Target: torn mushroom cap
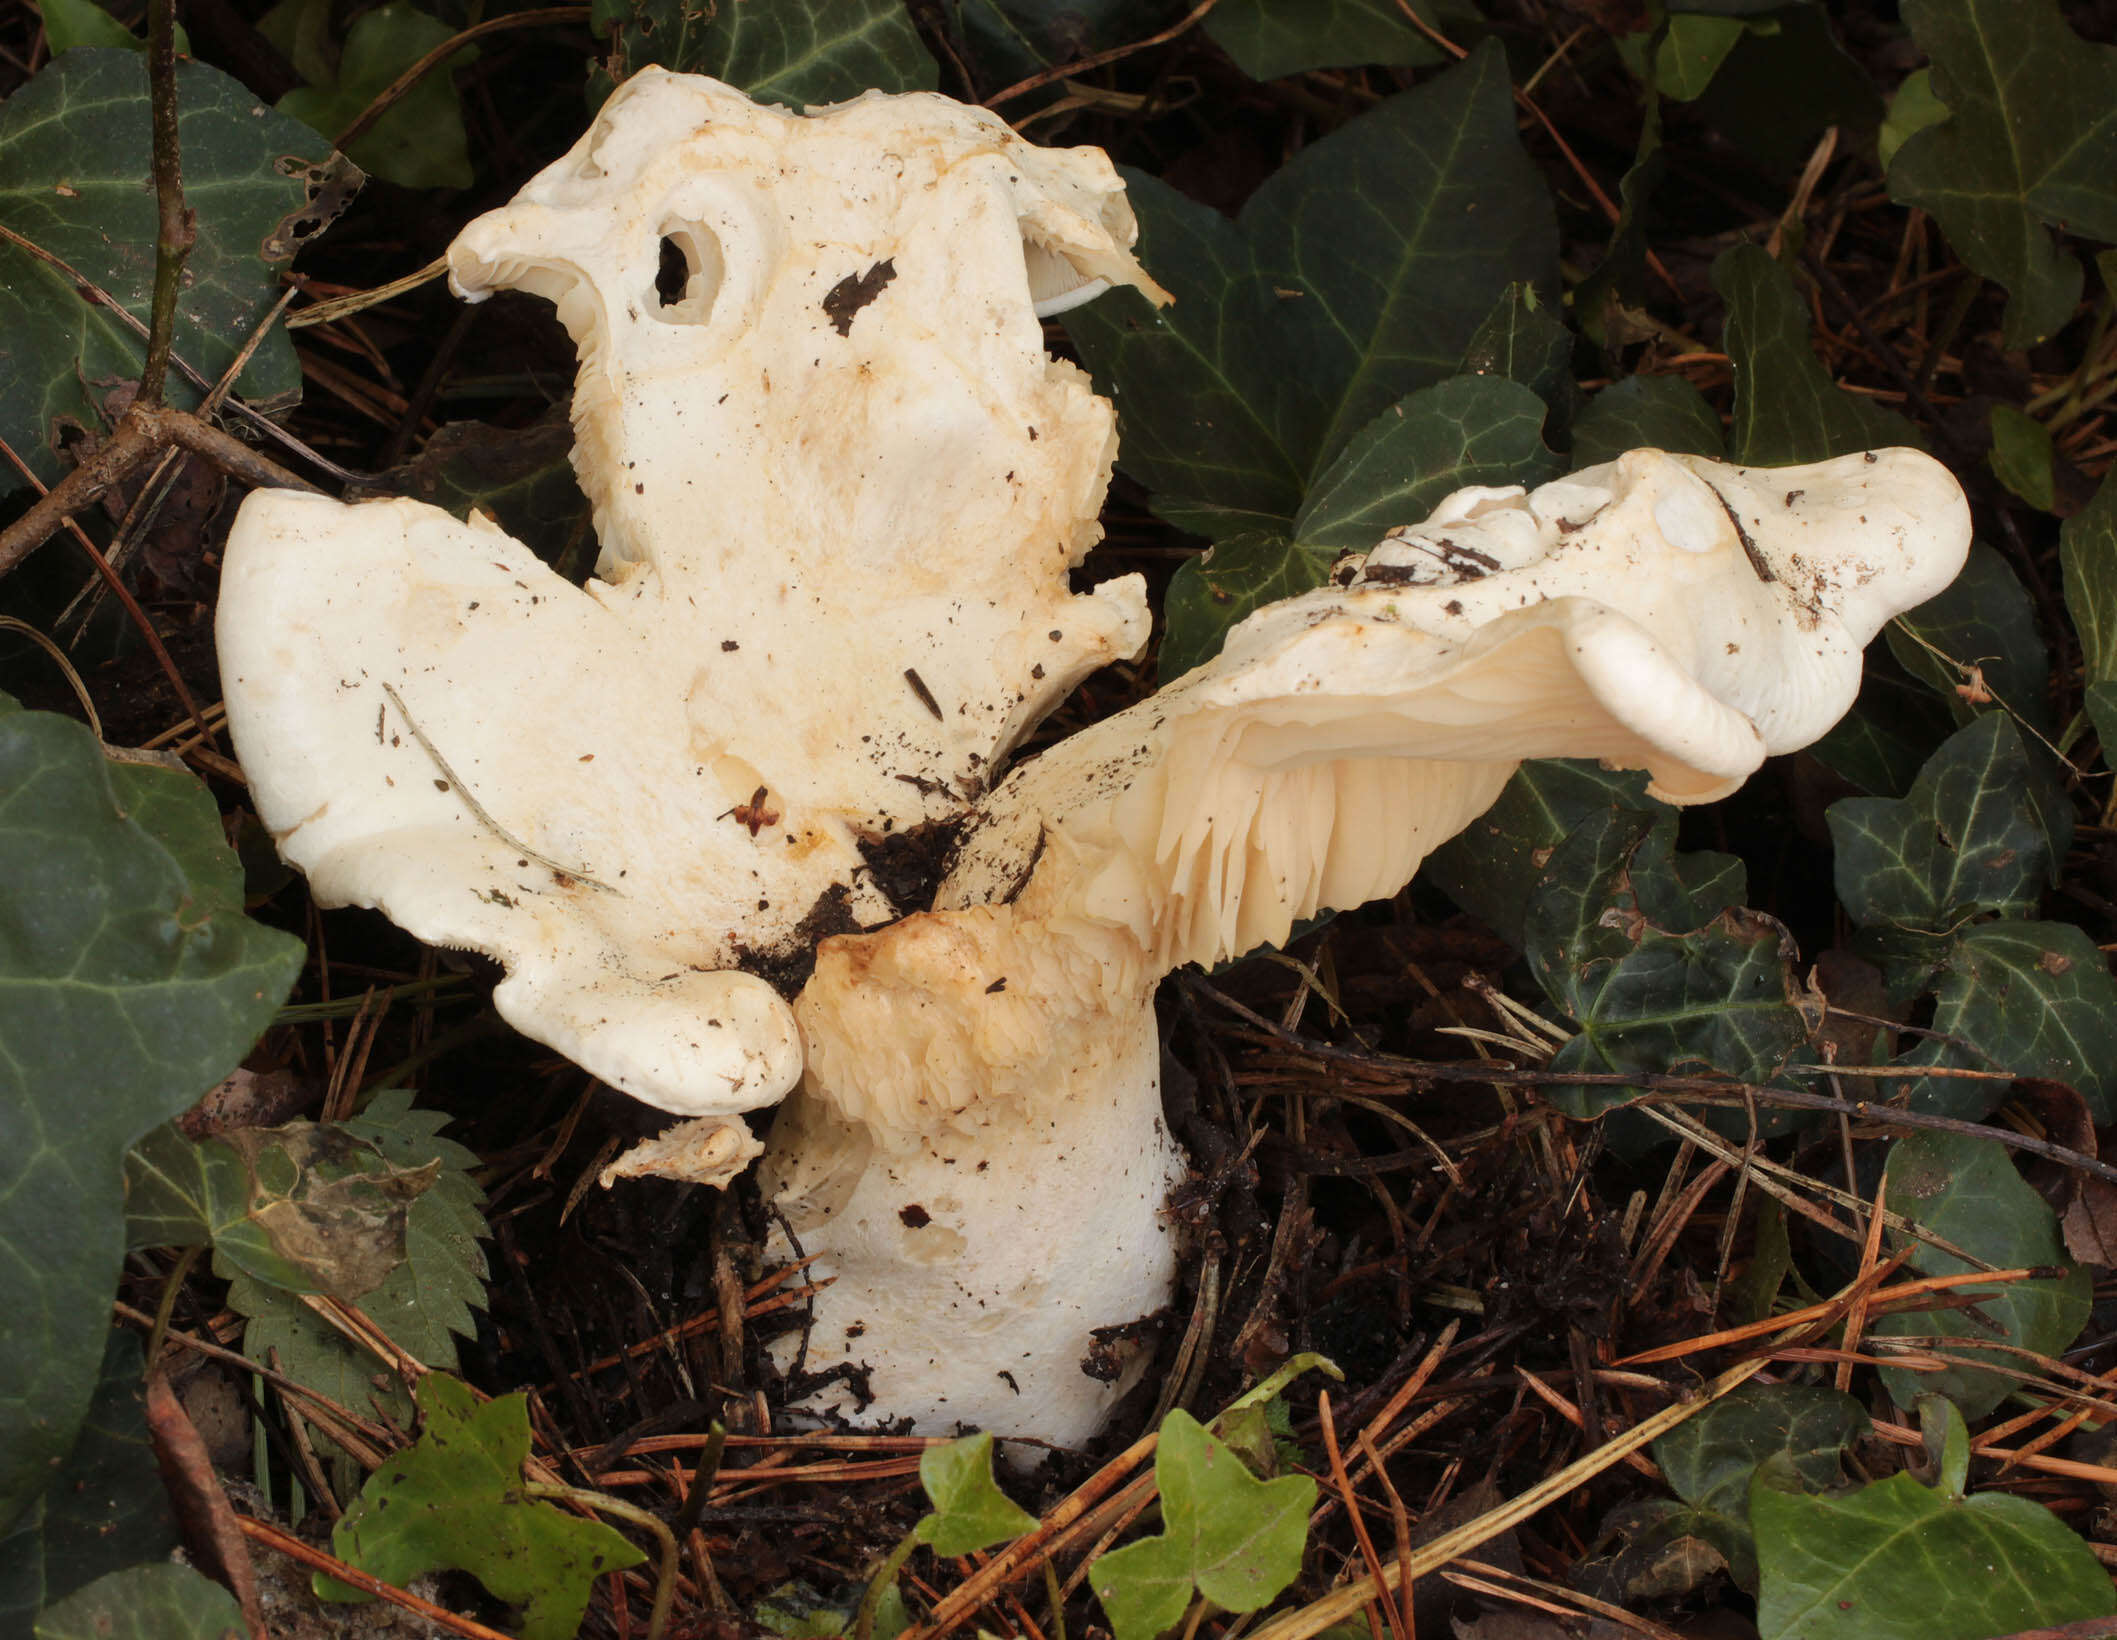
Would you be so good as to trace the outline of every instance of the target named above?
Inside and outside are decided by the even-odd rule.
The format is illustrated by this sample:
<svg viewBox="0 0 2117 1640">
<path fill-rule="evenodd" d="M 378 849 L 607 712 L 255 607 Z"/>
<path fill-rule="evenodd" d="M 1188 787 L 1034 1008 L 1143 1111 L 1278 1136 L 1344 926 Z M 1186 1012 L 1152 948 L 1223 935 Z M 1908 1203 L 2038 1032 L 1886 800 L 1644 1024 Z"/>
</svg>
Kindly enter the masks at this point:
<svg viewBox="0 0 2117 1640">
<path fill-rule="evenodd" d="M 575 462 L 602 537 L 601 578 L 577 590 L 502 533 L 406 500 L 352 506 L 278 490 L 249 497 L 228 543 L 218 630 L 230 722 L 262 817 L 323 902 L 377 906 L 422 939 L 488 952 L 509 969 L 495 999 L 508 1020 L 637 1098 L 691 1116 L 726 1114 L 776 1101 L 799 1074 L 802 1046 L 780 991 L 798 987 L 814 937 L 898 914 L 862 855 L 923 824 L 963 815 L 1017 739 L 1091 669 L 1140 649 L 1149 623 L 1136 576 L 1073 596 L 1066 578 L 1092 542 L 1113 448 L 1112 414 L 1077 371 L 1044 355 L 1025 243 L 1099 278 L 1146 283 L 1131 261 L 1122 186 L 1100 153 L 1035 149 L 989 113 L 930 96 L 872 97 L 807 116 L 756 106 L 722 84 L 648 69 L 618 88 L 583 141 L 508 206 L 472 223 L 450 253 L 455 284 L 469 297 L 514 285 L 551 297 L 580 349 Z M 682 288 L 656 276 L 674 258 Z"/>
<path fill-rule="evenodd" d="M 1968 549 L 1968 509 L 1947 471 L 1914 451 L 1885 451 L 1797 469 L 1750 470 L 1644 450 L 1538 490 L 1466 490 L 1343 568 L 1337 583 L 1254 614 L 1208 665 L 1018 768 L 985 803 L 933 911 L 870 934 L 827 940 L 798 1005 L 809 1068 L 774 1133 L 762 1176 L 821 1275 L 807 1365 L 866 1364 L 876 1401 L 864 1410 L 835 1393 L 834 1410 L 943 1430 L 959 1420 L 1068 1441 L 1093 1433 L 1114 1393 L 1078 1371 L 1092 1332 L 1165 1304 L 1175 1260 L 1163 1206 L 1177 1160 L 1160 1122 L 1152 983 L 1176 962 L 1212 962 L 1287 935 L 1296 918 L 1396 891 L 1431 849 L 1485 811 L 1522 757 L 1571 755 L 1648 768 L 1664 797 L 1695 802 L 1727 793 L 1763 759 L 1821 734 L 1854 698 L 1862 648 L 1884 619 L 1945 587 Z"/>
</svg>

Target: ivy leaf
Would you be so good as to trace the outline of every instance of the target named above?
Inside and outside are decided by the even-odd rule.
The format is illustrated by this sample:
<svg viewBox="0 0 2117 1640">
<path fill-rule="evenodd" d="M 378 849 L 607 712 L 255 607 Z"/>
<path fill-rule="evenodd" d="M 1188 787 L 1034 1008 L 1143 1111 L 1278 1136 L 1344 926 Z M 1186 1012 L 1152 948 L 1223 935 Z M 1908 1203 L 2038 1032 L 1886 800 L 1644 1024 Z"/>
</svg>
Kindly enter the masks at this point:
<svg viewBox="0 0 2117 1640">
<path fill-rule="evenodd" d="M 941 1556 L 961 1556 L 1017 1538 L 1037 1527 L 1037 1519 L 1001 1493 L 991 1474 L 992 1435 L 981 1433 L 923 1451 L 919 1464 L 920 1481 L 934 1512 L 921 1520 L 914 1529 L 919 1540 Z"/>
<path fill-rule="evenodd" d="M 1892 166 L 1896 155 L 1910 137 L 1947 119 L 1950 111 L 1933 91 L 1931 68 L 1922 66 L 1907 75 L 1890 98 L 1886 115 L 1877 135 L 1877 156 L 1886 173 Z"/>
<path fill-rule="evenodd" d="M 1929 688 L 1907 675 L 1887 647 L 1869 650 L 1855 705 L 1835 727 L 1808 749 L 1820 762 L 1867 794 L 1894 797 L 1908 792 L 1924 762 L 1955 727 L 1954 719 Z"/>
<path fill-rule="evenodd" d="M 1222 538 L 1206 553 L 1183 564 L 1172 579 L 1164 608 L 1167 629 L 1158 657 L 1159 676 L 1164 684 L 1215 657 L 1229 628 L 1261 606 L 1321 586 L 1334 554 L 1304 548 L 1278 532 L 1244 531 Z"/>
<path fill-rule="evenodd" d="M 1882 1383 L 1898 1404 L 1909 1405 L 1924 1391 L 1945 1395 L 1974 1417 L 1987 1413 L 2018 1386 L 2020 1362 L 2010 1355 L 1988 1356 L 1981 1343 L 2055 1356 L 2071 1345 L 2088 1318 L 2092 1287 L 2086 1271 L 2069 1267 L 2053 1210 L 2019 1175 L 2006 1149 L 1995 1141 L 1929 1130 L 1897 1142 L 1889 1154 L 1888 1207 L 1995 1268 L 2068 1266 L 2063 1277 L 1952 1290 L 1950 1299 L 1977 1298 L 1976 1315 L 1960 1309 L 1897 1312 L 1878 1319 L 1871 1329 L 1876 1335 L 1938 1338 L 1937 1353 L 1967 1362 L 1936 1373 L 1883 1368 Z M 1924 1275 L 1969 1273 L 1975 1267 L 1922 1241 L 1915 1244 L 1909 1263 Z M 1988 1358 L 2004 1372 L 1975 1364 Z M 1950 1350 L 1948 1340 L 1965 1342 Z"/>
<path fill-rule="evenodd" d="M 1786 271 L 1760 247 L 1742 244 L 1724 253 L 1713 265 L 1713 284 L 1727 305 L 1724 344 L 1732 363 L 1735 385 L 1734 423 L 1729 440 L 1729 458 L 1744 465 L 1773 466 L 1811 462 L 1866 449 L 1922 443 L 1915 429 L 1901 417 L 1840 390 L 1811 348 L 1809 314 Z"/>
<path fill-rule="evenodd" d="M 453 1568 L 470 1573 L 497 1599 L 522 1608 L 522 1640 L 573 1640 L 597 1575 L 639 1564 L 646 1556 L 613 1529 L 525 1495 L 521 1471 L 531 1448 L 526 1395 L 517 1392 L 479 1406 L 467 1385 L 438 1372 L 423 1379 L 418 1392 L 424 1425 L 414 1446 L 391 1457 L 376 1471 L 333 1530 L 333 1551 L 346 1562 L 398 1587 L 426 1573 Z M 325 1599 L 364 1603 L 375 1597 L 318 1573 L 315 1592 Z"/>
<path fill-rule="evenodd" d="M 699 6 L 680 0 L 592 0 L 591 28 L 612 38 L 608 75 L 618 81 L 652 62 L 678 72 L 707 74 L 740 88 L 757 101 L 803 106 L 848 100 L 871 88 L 895 93 L 936 88 L 937 69 L 900 0 L 752 0 Z"/>
<path fill-rule="evenodd" d="M 1306 549 L 1330 556 L 1338 551 L 1371 549 L 1392 527 L 1422 521 L 1446 495 L 1467 485 L 1535 484 L 1555 475 L 1562 464 L 1542 443 L 1545 405 L 1529 387 L 1491 375 L 1466 375 L 1414 393 L 1375 418 L 1316 481 L 1294 523 L 1294 535 Z"/>
<path fill-rule="evenodd" d="M 1580 1025 L 1579 1033 L 1553 1056 L 1551 1069 L 1596 1072 L 1718 1070 L 1745 1081 L 1769 1081 L 1808 1030 L 1792 1000 L 1791 938 L 1777 921 L 1744 907 L 1741 863 L 1716 855 L 1672 856 L 1673 818 L 1612 809 L 1592 818 L 1554 850 L 1525 915 L 1524 954 L 1548 996 Z M 1592 1114 L 1628 1097 L 1621 1087 L 1558 1088 L 1553 1101 L 1577 1116 Z"/>
<path fill-rule="evenodd" d="M 2065 605 L 2079 638 L 2087 684 L 2117 681 L 2117 478 L 2106 477 L 2093 499 L 2060 527 L 2061 557 Z"/>
<path fill-rule="evenodd" d="M 1504 53 L 1490 41 L 1461 64 L 1367 112 L 1305 148 L 1254 192 L 1235 225 L 1150 180 L 1126 177 L 1142 225 L 1141 260 L 1177 301 L 1157 311 L 1129 290 L 1075 311 L 1065 319 L 1071 338 L 1120 411 L 1122 466 L 1151 489 L 1291 519 L 1306 486 L 1366 426 L 1409 392 L 1449 377 L 1480 323 L 1511 282 L 1556 289 L 1556 226 L 1547 190 L 1518 142 Z"/>
<path fill-rule="evenodd" d="M 1013 83 L 1051 67 L 1068 64 L 1108 48 L 1128 44 L 1174 23 L 1186 10 L 1183 0 L 1069 0 L 1061 7 L 1044 0 L 950 0 L 945 13 L 969 59 L 981 94 Z"/>
<path fill-rule="evenodd" d="M 597 546 L 589 526 L 589 506 L 573 474 L 570 457 L 574 439 L 569 412 L 562 405 L 526 428 L 506 428 L 479 422 L 450 422 L 439 428 L 410 463 L 386 474 L 395 492 L 431 502 L 462 520 L 475 508 L 490 514 L 511 535 L 568 578 L 580 582 L 592 566 Z"/>
<path fill-rule="evenodd" d="M 376 97 L 416 62 L 454 36 L 453 28 L 402 0 L 390 0 L 353 21 L 332 72 L 282 96 L 276 110 L 330 138 L 353 123 Z M 474 45 L 455 52 L 432 70 L 352 144 L 348 156 L 373 176 L 410 188 L 466 188 L 474 179 L 459 93 L 452 75 L 479 55 Z M 295 38 L 309 16 L 328 21 L 330 0 L 284 0 L 259 20 L 259 31 L 291 58 L 296 56 Z"/>
<path fill-rule="evenodd" d="M 82 47 L 115 47 L 144 53 L 147 42 L 93 0 L 37 0 L 51 56 Z M 191 49 L 187 32 L 180 23 L 174 26 L 175 49 L 179 56 L 190 56 Z"/>
<path fill-rule="evenodd" d="M 1463 375 L 1498 377 L 1528 387 L 1547 407 L 1554 436 L 1563 435 L 1580 396 L 1570 367 L 1576 338 L 1526 284 L 1515 283 L 1505 290 L 1467 345 L 1459 368 Z"/>
<path fill-rule="evenodd" d="M 226 368 L 277 295 L 278 271 L 350 195 L 349 173 L 312 130 L 268 111 L 234 79 L 199 64 L 179 64 L 180 127 L 187 197 L 197 216 L 197 242 L 186 264 L 174 338 L 175 355 L 211 379 Z M 143 58 L 130 49 L 69 50 L 0 105 L 0 223 L 68 263 L 145 323 L 151 301 L 157 222 L 154 192 L 148 184 L 149 95 Z M 0 244 L 0 332 L 9 338 L 5 369 L 0 369 L 0 425 L 41 480 L 55 483 L 62 468 L 52 444 L 69 425 L 97 429 L 105 394 L 139 376 L 144 341 L 108 309 L 81 299 L 69 277 L 11 244 Z M 240 377 L 239 391 L 259 409 L 284 408 L 299 396 L 300 370 L 287 335 L 275 328 Z M 174 370 L 169 385 L 172 402 L 193 403 L 195 394 Z M 10 466 L 0 470 L 0 494 L 21 482 Z"/>
<path fill-rule="evenodd" d="M 2031 506 L 2046 512 L 2053 511 L 2055 500 L 2053 439 L 2047 427 L 2014 406 L 1995 402 L 1988 415 L 1992 444 L 1988 459 L 1990 467 L 2007 489 Z"/>
<path fill-rule="evenodd" d="M 479 1164 L 473 1152 L 437 1134 L 449 1119 L 444 1113 L 412 1108 L 409 1090 L 386 1090 L 375 1095 L 365 1112 L 343 1124 L 348 1133 L 374 1147 L 388 1164 L 400 1170 L 441 1169 L 432 1186 L 410 1203 L 406 1216 L 406 1258 L 380 1284 L 361 1298 L 361 1307 L 392 1340 L 426 1365 L 449 1370 L 457 1364 L 455 1337 L 475 1332 L 474 1308 L 483 1308 L 486 1259 L 478 1240 L 487 1233 L 479 1208 L 483 1196 L 467 1170 Z M 242 1346 L 251 1359 L 264 1363 L 276 1349 L 282 1369 L 293 1379 L 360 1411 L 375 1395 L 377 1364 L 290 1295 L 237 1272 L 228 1294 L 230 1306 L 249 1318 Z M 399 1417 L 404 1411 L 401 1395 L 385 1399 Z"/>
<path fill-rule="evenodd" d="M 247 1631 L 241 1608 L 226 1590 L 189 1566 L 164 1563 L 136 1565 L 104 1576 L 40 1614 L 33 1629 L 37 1640 L 228 1640 Z"/>
<path fill-rule="evenodd" d="M 126 1158 L 126 1213 L 128 1246 L 211 1244 L 225 1264 L 286 1293 L 325 1292 L 351 1300 L 377 1287 L 405 1258 L 408 1203 L 433 1184 L 442 1167 L 438 1159 L 419 1169 L 396 1169 L 373 1147 L 339 1126 L 296 1121 L 274 1129 L 244 1128 L 194 1143 L 169 1124 L 148 1135 Z"/>
<path fill-rule="evenodd" d="M 1653 448 L 1725 459 L 1726 438 L 1718 416 L 1699 390 L 1681 376 L 1633 375 L 1596 394 L 1576 418 L 1573 427 L 1572 462 L 1575 470 L 1611 460 L 1633 448 Z"/>
<path fill-rule="evenodd" d="M 1904 1472 L 1842 1495 L 1815 1495 L 1783 1486 L 1791 1477 L 1766 1467 L 1751 1485 L 1750 1504 L 1760 1571 L 1757 1623 L 1760 1640 L 1967 1640 L 2050 1628 L 2110 1614 L 2115 1603 L 2107 1575 L 2080 1536 L 2039 1503 L 1996 1491 L 1965 1498 L 1926 1487 Z"/>
<path fill-rule="evenodd" d="M 47 1488 L 0 1541 L 0 1632 L 23 1633 L 37 1612 L 110 1572 L 164 1555 L 179 1542 L 167 1490 L 161 1483 L 145 1420 L 142 1347 L 139 1334 L 121 1327 L 109 1333 L 90 1405 L 73 1448 Z"/>
<path fill-rule="evenodd" d="M 1524 914 L 1555 849 L 1598 816 L 1618 811 L 1643 812 L 1650 808 L 1644 771 L 1612 771 L 1586 760 L 1542 760 L 1523 763 L 1483 815 L 1428 857 L 1421 874 L 1517 948 L 1522 947 Z"/>
<path fill-rule="evenodd" d="M 1182 1619 L 1194 1589 L 1223 1610 L 1245 1612 L 1261 1609 L 1298 1576 L 1317 1485 L 1305 1475 L 1257 1480 L 1232 1451 L 1184 1411 L 1169 1412 L 1161 1427 L 1155 1474 L 1162 1501 L 1163 1531 L 1103 1556 L 1091 1565 L 1090 1581 L 1112 1625 L 1115 1640 L 1150 1640 Z"/>
<path fill-rule="evenodd" d="M 2011 296 L 2002 330 L 2007 347 L 2025 347 L 2048 336 L 2069 319 L 2082 291 L 2083 273 L 2077 258 L 2057 243 L 2053 228 L 2104 242 L 2117 241 L 2117 50 L 2082 40 L 2067 27 L 2057 0 L 1904 0 L 1902 16 L 1931 61 L 1932 87 L 1950 116 L 1905 138 L 1888 171 L 1892 198 L 1932 213 L 1958 255 L 1975 271 L 2006 286 Z"/>
<path fill-rule="evenodd" d="M 1869 1416 L 1852 1397 L 1820 1386 L 1748 1384 L 1724 1397 L 1655 1442 L 1653 1452 L 1670 1486 L 1689 1508 L 1669 1518 L 1662 1533 L 1700 1536 L 1723 1556 L 1737 1584 L 1754 1592 L 1758 1580 L 1755 1545 L 1749 1518 L 1749 1486 L 1760 1465 L 1780 1457 L 1810 1490 L 1823 1490 L 1840 1482 L 1842 1453 L 1870 1429 Z"/>
<path fill-rule="evenodd" d="M 1748 12 L 1769 11 L 1771 28 L 1751 28 L 1737 42 L 1714 79 L 1711 97 L 1697 105 L 1719 134 L 1775 171 L 1792 174 L 1804 163 L 1825 128 L 1870 129 L 1879 124 L 1883 106 L 1865 68 L 1846 51 L 1833 30 L 1825 6 L 1799 3 L 1753 8 Z M 1684 10 L 1732 14 L 1727 6 L 1704 6 L 1685 0 Z"/>
<path fill-rule="evenodd" d="M 216 805 L 195 778 L 168 770 L 109 763 L 87 728 L 54 714 L 26 711 L 0 695 L 0 1036 L 13 1050 L 0 1058 L 0 1243 L 16 1253 L 0 1265 L 0 1384 L 0 1530 L 15 1519 L 71 1448 L 92 1393 L 122 1255 L 121 1172 L 124 1151 L 151 1127 L 178 1113 L 229 1072 L 269 1022 L 303 961 L 302 943 L 244 918 L 240 866 L 222 841 Z"/>
<path fill-rule="evenodd" d="M 1692 101 L 1702 95 L 1750 25 L 1741 18 L 1684 11 L 1671 12 L 1665 31 L 1653 54 L 1653 85 L 1661 94 L 1678 101 Z"/>
<path fill-rule="evenodd" d="M 2069 924 L 2007 920 L 1972 928 L 1959 937 L 1947 956 L 1936 985 L 1932 1031 L 1937 1032 L 1898 1062 L 2005 1070 L 2016 1075 L 2064 1082 L 2080 1092 L 2098 1125 L 2109 1122 L 2117 1104 L 2117 992 L 2100 951 L 2081 929 Z M 1910 1087 L 1912 1108 L 1967 1119 L 1981 1118 L 2005 1096 L 2005 1083 L 1931 1077 Z"/>
<path fill-rule="evenodd" d="M 1442 50 L 1408 20 L 1394 0 L 1222 0 L 1205 19 L 1204 30 L 1243 72 L 1259 82 L 1322 69 L 1366 66 L 1417 67 L 1444 61 Z M 1412 8 L 1430 24 L 1435 22 L 1435 8 L 1424 0 Z"/>
<path fill-rule="evenodd" d="M 2030 763 L 2019 733 L 2003 713 L 1987 713 L 1953 735 L 1923 767 L 1906 798 L 1847 798 L 1831 806 L 1826 817 L 1833 840 L 1836 890 L 1849 916 L 1864 929 L 1884 925 L 1943 936 L 1983 912 L 2015 917 L 2031 910 L 2052 863 L 2041 817 L 2029 795 Z"/>
<path fill-rule="evenodd" d="M 1898 662 L 1945 699 L 1960 723 L 1997 704 L 2046 731 L 2052 724 L 2045 692 L 2049 662 L 2031 596 L 2006 560 L 1988 546 L 1973 544 L 1962 572 L 1944 592 L 1898 617 L 1888 629 L 1889 645 Z M 1987 699 L 1973 700 L 1980 683 Z M 1979 676 L 1973 680 L 1963 668 L 1975 667 Z"/>
</svg>

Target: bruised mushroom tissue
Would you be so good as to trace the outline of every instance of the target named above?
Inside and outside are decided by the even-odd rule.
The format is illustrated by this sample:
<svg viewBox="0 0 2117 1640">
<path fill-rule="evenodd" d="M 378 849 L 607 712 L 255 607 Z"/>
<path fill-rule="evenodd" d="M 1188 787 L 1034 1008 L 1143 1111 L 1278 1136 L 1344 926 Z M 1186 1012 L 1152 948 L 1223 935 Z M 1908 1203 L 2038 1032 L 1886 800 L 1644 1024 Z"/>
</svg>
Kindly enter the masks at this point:
<svg viewBox="0 0 2117 1640">
<path fill-rule="evenodd" d="M 930 95 L 866 98 L 803 115 L 757 106 L 717 82 L 647 69 L 623 85 L 577 148 L 456 241 L 451 276 L 470 300 L 512 286 L 549 297 L 579 348 L 575 461 L 603 546 L 596 579 L 576 590 L 494 527 L 403 500 L 358 505 L 268 491 L 246 501 L 228 548 L 218 627 L 230 721 L 262 817 L 323 902 L 377 906 L 418 936 L 497 957 L 502 1013 L 611 1084 L 688 1120 L 613 1168 L 726 1183 L 759 1153 L 739 1113 L 781 1101 L 761 1179 L 821 1276 L 805 1367 L 864 1367 L 872 1402 L 837 1384 L 816 1405 L 853 1418 L 1084 1439 L 1125 1384 L 1082 1371 L 1097 1335 L 1164 1306 L 1177 1256 L 1163 1208 L 1182 1163 L 1161 1121 L 1152 992 L 1162 973 L 1285 938 L 1295 919 L 1390 893 L 1493 800 L 1521 758 L 1567 755 L 1644 768 L 1669 802 L 1709 801 L 1831 726 L 1857 692 L 1861 649 L 1888 618 L 1943 588 L 1968 549 L 1967 509 L 1945 468 L 1905 449 L 1768 472 L 1644 450 L 1537 489 L 1466 489 L 1338 566 L 1328 585 L 1250 616 L 1212 662 L 1009 772 L 1010 750 L 1092 668 L 1142 651 L 1149 622 L 1136 576 L 1072 594 L 1115 453 L 1111 408 L 1042 347 L 1039 318 L 1123 283 L 1161 297 L 1135 263 L 1121 183 L 1100 152 L 1034 148 L 989 113 Z"/>
</svg>

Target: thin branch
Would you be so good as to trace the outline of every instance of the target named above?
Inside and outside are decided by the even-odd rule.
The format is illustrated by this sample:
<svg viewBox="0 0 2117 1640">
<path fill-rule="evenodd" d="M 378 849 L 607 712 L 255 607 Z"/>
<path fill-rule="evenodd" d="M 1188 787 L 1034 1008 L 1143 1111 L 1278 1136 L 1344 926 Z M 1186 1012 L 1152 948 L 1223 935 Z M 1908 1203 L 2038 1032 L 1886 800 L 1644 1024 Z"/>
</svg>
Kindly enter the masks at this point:
<svg viewBox="0 0 2117 1640">
<path fill-rule="evenodd" d="M 183 191 L 175 53 L 175 0 L 150 0 L 148 62 L 152 112 L 152 161 L 158 208 L 156 263 L 147 353 L 139 383 L 137 402 L 151 407 L 160 406 L 170 356 L 184 266 L 197 237 L 195 215 L 186 204 Z"/>
<path fill-rule="evenodd" d="M 591 7 L 578 5 L 564 5 L 508 14 L 486 20 L 456 34 L 420 58 L 380 92 L 355 119 L 338 134 L 333 146 L 343 152 L 414 88 L 434 68 L 477 39 L 499 31 L 539 25 L 590 21 Z"/>
</svg>

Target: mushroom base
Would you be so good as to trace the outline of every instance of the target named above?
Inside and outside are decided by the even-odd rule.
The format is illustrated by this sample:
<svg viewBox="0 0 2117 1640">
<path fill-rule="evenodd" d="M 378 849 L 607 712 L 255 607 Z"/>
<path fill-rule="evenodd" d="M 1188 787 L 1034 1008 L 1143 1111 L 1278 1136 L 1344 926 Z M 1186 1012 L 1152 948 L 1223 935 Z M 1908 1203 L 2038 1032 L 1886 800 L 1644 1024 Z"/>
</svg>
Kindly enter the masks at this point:
<svg viewBox="0 0 2117 1640">
<path fill-rule="evenodd" d="M 864 1125 L 846 1122 L 806 1085 L 778 1115 L 760 1178 L 813 1262 L 806 1274 L 828 1284 L 816 1295 L 803 1370 L 816 1373 L 843 1364 L 866 1368 L 871 1401 L 864 1406 L 845 1382 L 825 1386 L 807 1404 L 863 1425 L 908 1419 L 922 1432 L 947 1433 L 959 1427 L 1077 1444 L 1092 1436 L 1144 1365 L 1144 1350 L 1096 1334 L 1161 1311 L 1173 1292 L 1177 1248 L 1161 1211 L 1183 1164 L 1160 1116 L 1158 1044 L 1151 1007 L 1110 1021 L 1116 1063 L 1051 1093 L 1030 1124 L 1016 1108 L 964 1112 L 963 1129 L 917 1139 L 901 1151 L 881 1151 Z M 799 1335 L 789 1335 L 780 1364 L 792 1368 Z"/>
</svg>

